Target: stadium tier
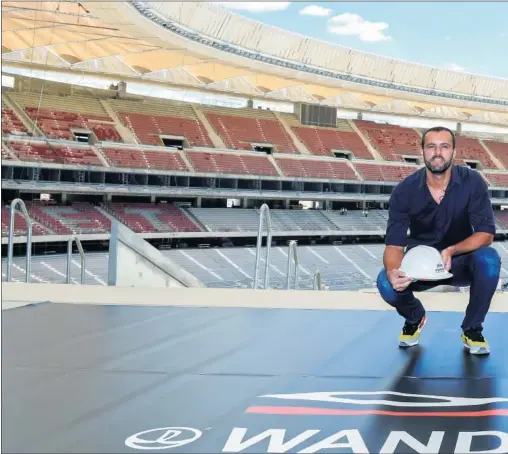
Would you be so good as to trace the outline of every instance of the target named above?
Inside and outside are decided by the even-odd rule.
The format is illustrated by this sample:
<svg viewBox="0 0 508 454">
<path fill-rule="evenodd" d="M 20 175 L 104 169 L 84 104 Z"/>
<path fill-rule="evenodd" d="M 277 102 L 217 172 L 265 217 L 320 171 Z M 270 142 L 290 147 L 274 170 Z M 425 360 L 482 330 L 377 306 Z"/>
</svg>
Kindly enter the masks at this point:
<svg viewBox="0 0 508 454">
<path fill-rule="evenodd" d="M 10 109 L 6 107 L 5 108 L 2 102 L 2 134 L 22 134 L 29 135 L 29 131 L 23 123 L 15 113 Z"/>
<path fill-rule="evenodd" d="M 334 152 L 351 153 L 354 158 L 361 159 L 375 159 L 362 139 L 347 120 L 338 119 L 335 128 L 302 125 L 294 114 L 281 114 L 280 117 L 289 125 L 296 136 L 306 147 L 312 155 L 334 156 Z"/>
<path fill-rule="evenodd" d="M 84 145 L 76 145 L 65 143 L 60 144 L 53 142 L 46 142 L 34 140 L 27 140 L 23 141 L 7 141 L 6 143 L 10 148 L 15 156 L 19 159 L 24 161 L 39 162 L 51 162 L 65 164 L 103 166 L 104 162 L 100 158 L 97 153 L 88 146 Z"/>
<path fill-rule="evenodd" d="M 483 140 L 485 145 L 492 153 L 495 157 L 499 159 L 504 167 L 508 169 L 508 143 L 497 142 L 489 140 Z"/>
<path fill-rule="evenodd" d="M 210 153 L 193 151 L 185 153 L 197 172 L 226 174 L 225 173 L 252 175 L 278 176 L 277 170 L 266 155 L 238 155 L 231 153 Z"/>
<path fill-rule="evenodd" d="M 298 256 L 300 265 L 299 282 L 299 289 L 313 289 L 314 271 L 319 270 L 324 284 L 331 290 L 355 290 L 376 287 L 375 281 L 381 267 L 384 247 L 382 244 L 366 244 L 364 245 L 298 245 Z M 183 269 L 200 279 L 207 287 L 224 288 L 252 288 L 256 250 L 253 246 L 234 248 L 184 249 L 161 250 L 162 254 L 168 257 Z M 62 254 L 58 255 L 34 256 L 32 260 L 32 282 L 64 283 L 66 274 L 66 257 Z M 87 285 L 107 285 L 108 277 L 108 254 L 103 252 L 93 253 L 89 252 L 87 256 L 85 281 Z M 272 248 L 270 266 L 270 287 L 280 289 L 286 288 L 287 259 L 288 249 L 285 245 Z M 25 278 L 25 257 L 14 257 L 14 264 L 12 276 L 14 282 L 23 282 Z M 76 253 L 73 257 L 73 267 L 71 271 L 71 281 L 77 284 L 79 280 L 79 257 Z M 503 242 L 496 242 L 493 246 L 499 253 L 504 263 L 508 260 L 508 250 Z M 504 283 L 508 277 L 507 270 L 503 266 L 500 276 Z M 264 273 L 260 273 L 260 285 L 264 287 Z M 6 260 L 2 258 L 2 269 L 5 270 Z"/>
<path fill-rule="evenodd" d="M 304 178 L 304 177 L 349 180 L 358 180 L 358 177 L 353 168 L 347 161 L 318 160 L 289 158 L 279 158 L 275 159 L 285 176 Z"/>
<path fill-rule="evenodd" d="M 488 169 L 496 169 L 497 167 L 492 160 L 489 155 L 487 151 L 485 150 L 477 139 L 462 137 L 458 136 L 456 145 L 457 155 L 457 159 L 463 161 L 479 161 L 482 167 Z"/>
<path fill-rule="evenodd" d="M 222 139 L 228 149 L 241 150 L 253 150 L 253 144 L 271 146 L 275 147 L 275 152 L 280 153 L 299 153 L 293 141 L 281 123 L 272 112 L 253 109 L 235 109 L 202 107 L 209 122 L 216 132 Z"/>
<path fill-rule="evenodd" d="M 401 127 L 396 125 L 381 125 L 377 123 L 369 121 L 364 121 L 356 120 L 355 123 L 363 134 L 367 137 L 374 148 L 382 155 L 385 160 L 392 161 L 404 161 L 404 155 L 408 156 L 419 156 L 421 153 L 421 137 L 414 129 Z"/>
<path fill-rule="evenodd" d="M 108 100 L 123 125 L 130 129 L 140 144 L 155 145 L 164 145 L 161 136 L 185 137 L 190 147 L 213 147 L 213 144 L 204 126 L 197 116 L 195 111 L 191 105 L 173 103 L 149 102 L 140 102 L 117 100 Z"/>
<path fill-rule="evenodd" d="M 6 103 L 2 95 L 2 158 L 12 160 L 125 168 L 246 175 L 397 182 L 418 168 L 414 163 L 406 164 L 407 158 L 420 158 L 420 132 L 415 129 L 360 120 L 338 119 L 335 128 L 302 125 L 296 115 L 257 109 L 217 107 L 151 99 L 145 100 L 97 99 L 92 97 L 68 95 L 43 95 L 39 103 L 39 94 L 10 92 Z M 476 163 L 491 186 L 498 187 L 506 183 L 505 172 L 508 168 L 508 143 L 462 136 L 457 136 L 457 162 L 461 164 Z M 77 136 L 84 133 L 93 136 L 89 143 L 81 143 Z M 26 114 L 23 121 L 9 105 Z M 270 149 L 273 159 L 264 154 Z M 61 139 L 60 143 L 45 139 Z M 173 141 L 182 141 L 179 147 Z"/>
<path fill-rule="evenodd" d="M 43 204 L 39 202 L 27 202 L 27 207 L 30 217 L 49 228 L 57 235 L 88 234 L 109 233 L 111 230 L 111 223 L 109 219 L 88 203 L 78 202 L 73 203 L 72 206 L 61 206 L 54 204 Z"/>
<path fill-rule="evenodd" d="M 111 167 L 128 168 L 136 168 L 160 170 L 187 171 L 189 170 L 182 158 L 177 152 L 166 150 L 162 151 L 148 150 L 143 148 L 109 147 L 97 146 L 98 150 L 103 154 L 106 160 Z"/>
<path fill-rule="evenodd" d="M 504 173 L 483 172 L 484 175 L 491 187 L 508 187 L 508 174 Z"/>
<path fill-rule="evenodd" d="M 113 203 L 107 203 L 103 205 L 105 211 L 118 220 L 137 233 L 172 232 L 197 232 L 201 230 L 181 209 L 173 204 L 163 204 L 153 205 L 137 203 L 133 204 Z"/>
<path fill-rule="evenodd" d="M 364 180 L 373 181 L 399 181 L 403 179 L 416 171 L 419 167 L 406 165 L 382 165 L 370 163 L 361 163 L 359 162 L 354 165 Z"/>
<path fill-rule="evenodd" d="M 76 140 L 74 132 L 90 131 L 94 133 L 98 140 L 107 141 L 122 142 L 122 138 L 116 129 L 114 121 L 109 116 L 99 100 L 91 97 L 85 97 L 45 95 L 41 97 L 32 93 L 12 93 L 12 98 L 26 113 L 30 118 L 48 138 L 71 140 Z"/>
<path fill-rule="evenodd" d="M 66 205 L 34 201 L 26 203 L 29 215 L 35 223 L 34 235 L 58 235 L 111 233 L 111 219 L 116 219 L 137 233 L 190 232 L 257 232 L 259 224 L 259 210 L 239 208 L 208 208 L 180 207 L 172 203 L 129 203 L 105 202 L 95 206 L 81 201 Z M 374 235 L 384 235 L 389 211 L 380 209 L 364 210 L 302 210 L 270 209 L 272 230 L 279 233 L 284 232 L 331 232 L 335 234 L 357 232 L 368 232 Z M 508 229 L 508 218 L 506 212 L 495 210 L 497 229 L 503 231 Z M 23 217 L 17 212 L 15 220 L 15 236 L 26 235 L 26 225 Z M 9 207 L 5 206 L 2 212 L 2 236 L 8 236 Z"/>
</svg>

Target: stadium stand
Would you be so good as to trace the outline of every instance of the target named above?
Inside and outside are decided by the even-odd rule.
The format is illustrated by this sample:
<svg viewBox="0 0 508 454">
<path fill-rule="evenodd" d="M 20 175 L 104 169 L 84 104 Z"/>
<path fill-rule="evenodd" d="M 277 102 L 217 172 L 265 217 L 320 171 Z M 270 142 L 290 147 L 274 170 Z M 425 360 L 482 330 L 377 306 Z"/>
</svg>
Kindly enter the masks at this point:
<svg viewBox="0 0 508 454">
<path fill-rule="evenodd" d="M 496 187 L 508 187 L 508 174 L 504 173 L 486 172 L 482 173 L 486 179 L 491 186 Z"/>
<path fill-rule="evenodd" d="M 359 120 L 338 120 L 335 128 L 301 125 L 294 114 L 276 114 L 267 110 L 216 107 L 155 100 L 105 99 L 90 97 L 47 95 L 39 108 L 34 106 L 35 93 L 10 93 L 9 101 L 23 109 L 47 137 L 30 137 L 25 126 L 11 109 L 3 105 L 2 118 L 3 133 L 11 136 L 2 142 L 2 158 L 8 160 L 18 159 L 25 162 L 81 165 L 85 168 L 103 167 L 171 172 L 198 177 L 200 173 L 235 176 L 279 177 L 343 182 L 395 183 L 419 169 L 419 165 L 405 162 L 407 157 L 420 157 L 420 136 L 414 129 Z M 26 204 L 34 225 L 34 236 L 108 234 L 111 229 L 111 219 L 117 219 L 137 233 L 194 232 L 258 232 L 259 210 L 242 208 L 182 208 L 173 203 L 102 202 L 95 206 L 86 202 L 59 204 L 34 201 Z M 355 246 L 301 246 L 298 253 L 302 264 L 301 288 L 312 288 L 313 271 L 319 268 L 330 289 L 350 289 L 372 287 L 382 254 L 382 245 L 363 244 Z M 304 210 L 272 208 L 270 212 L 274 232 L 328 232 L 332 235 L 352 235 L 356 232 L 378 238 L 385 233 L 388 211 L 381 209 L 360 209 L 343 210 Z M 177 262 L 212 287 L 251 287 L 254 252 L 252 248 L 235 247 L 224 251 L 191 249 L 169 252 Z M 496 165 L 489 152 L 506 166 L 508 155 L 507 143 L 459 135 L 457 147 L 459 164 L 479 163 L 478 170 L 493 189 L 508 187 L 508 173 Z M 59 257 L 35 258 L 33 273 L 36 282 L 59 282 L 65 266 Z M 271 267 L 273 288 L 284 288 L 288 248 L 278 246 Z M 105 285 L 104 261 L 108 254 L 92 254 L 86 266 L 89 283 Z M 71 131 L 82 129 L 93 132 L 98 142 L 80 143 Z M 505 211 L 495 210 L 498 230 L 508 230 L 508 216 Z M 16 213 L 14 236 L 25 236 L 26 225 L 22 216 Z M 2 237 L 7 236 L 9 210 L 7 206 L 2 212 Z M 124 143 L 118 132 L 129 129 L 137 143 Z M 212 132 L 221 138 L 227 149 L 214 146 Z M 19 260 L 13 276 L 20 281 L 23 264 Z M 165 143 L 164 138 L 183 139 L 183 146 Z M 254 146 L 275 147 L 268 155 Z M 503 243 L 497 243 L 498 250 L 505 251 Z M 363 136 L 359 135 L 352 125 L 356 125 Z M 380 154 L 375 156 L 368 149 L 373 149 Z"/>
<path fill-rule="evenodd" d="M 178 152 L 167 150 L 152 150 L 141 147 L 130 147 L 132 148 L 112 146 L 103 147 L 99 144 L 97 147 L 111 167 L 162 170 L 185 171 L 189 170 L 187 166 Z"/>
<path fill-rule="evenodd" d="M 409 156 L 419 156 L 421 153 L 421 137 L 414 129 L 400 127 L 402 126 L 387 124 L 379 124 L 371 121 L 359 120 L 355 120 L 355 123 L 363 134 L 367 137 L 372 145 L 383 157 L 386 161 L 404 161 L 404 155 Z"/>
<path fill-rule="evenodd" d="M 85 145 L 76 145 L 65 143 L 60 144 L 56 142 L 46 142 L 32 138 L 27 139 L 13 140 L 6 142 L 16 157 L 23 161 L 34 162 L 50 162 L 66 164 L 101 166 L 104 164 L 92 148 Z"/>
<path fill-rule="evenodd" d="M 457 160 L 464 162 L 469 161 L 479 161 L 482 168 L 489 169 L 498 169 L 490 157 L 487 151 L 483 148 L 478 139 L 460 136 L 457 136 L 456 151 L 457 149 Z"/>
<path fill-rule="evenodd" d="M 2 99 L 2 134 L 25 135 L 31 135 L 28 130 L 24 124 L 14 112 L 14 111 L 4 104 L 3 97 Z"/>
<path fill-rule="evenodd" d="M 24 217 L 19 213 L 15 211 L 14 222 L 14 236 L 25 236 L 27 231 L 27 225 Z M 1 213 L 2 225 L 2 236 L 8 236 L 9 228 L 10 214 L 9 207 L 5 206 Z M 34 219 L 32 220 L 33 224 L 32 235 L 50 235 L 54 234 L 54 232 L 42 225 Z"/>
<path fill-rule="evenodd" d="M 289 114 L 281 114 L 281 117 L 288 123 L 299 139 L 313 155 L 324 156 L 333 156 L 333 151 L 345 153 L 351 153 L 356 159 L 375 159 L 359 136 L 349 124 L 347 120 L 337 120 L 337 128 L 331 128 L 301 125 L 295 115 Z"/>
<path fill-rule="evenodd" d="M 196 115 L 192 105 L 188 104 L 161 102 L 154 100 L 143 102 L 116 100 L 108 100 L 109 103 L 117 113 L 122 123 L 132 131 L 140 144 L 164 146 L 161 136 L 169 136 L 184 137 L 191 147 L 204 147 L 213 148 L 213 144 L 203 125 Z"/>
<path fill-rule="evenodd" d="M 187 151 L 186 154 L 196 171 L 206 173 L 219 173 L 223 174 L 227 173 L 236 174 L 255 175 L 278 176 L 277 170 L 266 155 L 261 154 L 257 155 L 236 154 L 225 152 L 209 152 Z"/>
<path fill-rule="evenodd" d="M 188 208 L 187 210 L 205 226 L 208 231 L 218 231 L 223 232 L 232 231 L 257 232 L 259 221 L 259 210 L 255 209 L 206 208 Z M 327 219 L 321 211 L 305 210 L 306 211 L 273 209 L 271 211 L 272 229 L 279 232 L 290 231 L 333 231 L 339 228 Z"/>
<path fill-rule="evenodd" d="M 253 144 L 269 146 L 273 146 L 278 153 L 299 153 L 291 138 L 277 119 L 272 112 L 263 110 L 249 109 L 236 109 L 213 107 L 201 107 L 214 129 L 221 137 L 228 148 L 236 150 L 253 150 Z"/>
<path fill-rule="evenodd" d="M 197 232 L 201 230 L 180 208 L 173 204 L 160 204 L 154 205 L 139 203 L 105 203 L 102 206 L 106 212 L 124 224 L 132 230 L 137 233 L 170 232 Z"/>
<path fill-rule="evenodd" d="M 347 160 L 332 160 L 300 158 L 277 157 L 275 159 L 277 164 L 285 175 L 289 177 L 310 178 L 320 178 L 344 180 L 350 180 L 354 181 L 359 179 L 353 168 Z"/>
<path fill-rule="evenodd" d="M 299 289 L 313 289 L 313 275 L 316 270 L 320 271 L 323 281 L 330 290 L 353 290 L 375 288 L 375 280 L 381 267 L 384 246 L 380 244 L 367 244 L 363 245 L 319 245 L 313 246 L 299 245 L 298 250 L 300 265 Z M 253 273 L 255 260 L 255 248 L 243 248 L 177 249 L 161 251 L 183 268 L 196 276 L 209 287 L 234 288 L 247 288 L 252 286 Z M 33 282 L 65 283 L 66 257 L 62 255 L 34 256 L 32 267 Z M 107 268 L 108 254 L 99 252 L 87 254 L 86 285 L 107 285 Z M 287 263 L 287 246 L 272 247 L 270 271 L 270 287 L 280 289 L 285 288 Z M 13 281 L 23 282 L 25 276 L 24 257 L 14 257 Z M 494 247 L 499 253 L 504 263 L 508 260 L 508 249 L 503 242 L 495 242 Z M 503 283 L 508 277 L 508 271 L 503 267 L 500 272 Z M 75 266 L 79 267 L 79 256 L 75 254 L 72 259 Z M 2 258 L 2 269 L 5 269 L 5 259 Z M 259 278 L 263 286 L 263 272 Z"/>
<path fill-rule="evenodd" d="M 68 96 L 46 95 L 40 97 L 34 93 L 10 93 L 11 99 L 21 106 L 48 138 L 71 140 L 77 140 L 75 132 L 93 132 L 99 141 L 122 142 L 122 138 L 116 129 L 113 121 L 108 115 L 98 99 L 84 96 Z"/>
<path fill-rule="evenodd" d="M 367 181 L 377 181 L 398 182 L 416 171 L 420 167 L 405 165 L 391 165 L 360 162 L 355 162 L 355 166 L 363 179 Z"/>
<path fill-rule="evenodd" d="M 1 147 L 1 156 L 2 160 L 12 160 L 17 159 L 16 157 L 3 141 L 2 140 Z"/>
<path fill-rule="evenodd" d="M 498 142 L 490 140 L 483 140 L 483 142 L 494 155 L 498 159 L 499 159 L 505 168 L 508 169 L 508 143 L 504 142 Z"/>
<path fill-rule="evenodd" d="M 341 231 L 376 231 L 385 232 L 387 220 L 387 211 L 379 210 L 370 210 L 365 212 L 357 210 L 350 210 L 345 212 L 329 211 L 324 211 L 323 215 L 336 225 Z"/>
<path fill-rule="evenodd" d="M 64 235 L 109 233 L 111 230 L 111 224 L 110 220 L 90 204 L 85 202 L 75 202 L 71 205 L 66 206 L 53 204 L 49 204 L 33 201 L 26 204 L 31 217 L 40 223 L 50 228 L 55 234 Z"/>
</svg>

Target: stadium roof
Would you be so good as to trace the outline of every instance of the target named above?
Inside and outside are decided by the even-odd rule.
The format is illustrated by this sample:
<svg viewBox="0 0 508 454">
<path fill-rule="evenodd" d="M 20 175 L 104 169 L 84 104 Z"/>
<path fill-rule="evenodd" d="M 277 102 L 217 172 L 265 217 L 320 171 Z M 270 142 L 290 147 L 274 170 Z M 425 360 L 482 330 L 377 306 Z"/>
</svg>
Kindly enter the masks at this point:
<svg viewBox="0 0 508 454">
<path fill-rule="evenodd" d="M 508 125 L 508 80 L 440 69 L 365 53 L 320 41 L 245 18 L 217 5 L 205 2 L 69 2 L 17 2 L 3 1 L 2 6 L 2 63 L 111 75 L 126 80 L 142 79 L 197 89 L 205 89 L 265 99 L 321 103 L 340 107 L 464 120 L 468 118 Z"/>
</svg>

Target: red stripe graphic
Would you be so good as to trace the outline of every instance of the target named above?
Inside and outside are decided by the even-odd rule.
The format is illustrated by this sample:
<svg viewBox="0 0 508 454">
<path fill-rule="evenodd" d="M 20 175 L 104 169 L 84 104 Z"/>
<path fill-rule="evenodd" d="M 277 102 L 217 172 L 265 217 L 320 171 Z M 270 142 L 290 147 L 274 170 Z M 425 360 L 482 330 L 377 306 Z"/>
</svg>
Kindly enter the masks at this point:
<svg viewBox="0 0 508 454">
<path fill-rule="evenodd" d="M 416 412 L 398 411 L 376 410 L 353 410 L 306 407 L 280 406 L 252 406 L 247 408 L 246 412 L 250 413 L 280 415 L 306 415 L 341 416 L 381 415 L 386 416 L 428 417 L 477 417 L 500 416 L 508 416 L 508 409 L 495 409 L 478 411 L 444 412 Z"/>
</svg>

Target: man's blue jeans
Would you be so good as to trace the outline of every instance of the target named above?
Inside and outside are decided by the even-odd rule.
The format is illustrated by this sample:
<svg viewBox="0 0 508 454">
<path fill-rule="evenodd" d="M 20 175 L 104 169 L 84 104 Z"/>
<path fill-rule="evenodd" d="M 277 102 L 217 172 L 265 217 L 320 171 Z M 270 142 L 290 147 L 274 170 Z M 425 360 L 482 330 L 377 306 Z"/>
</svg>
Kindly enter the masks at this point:
<svg viewBox="0 0 508 454">
<path fill-rule="evenodd" d="M 420 281 L 411 283 L 404 291 L 400 292 L 394 290 L 388 279 L 384 268 L 379 274 L 377 280 L 377 287 L 383 300 L 396 309 L 398 313 L 410 323 L 415 323 L 425 314 L 425 310 L 420 300 L 416 299 L 412 291 L 425 291 L 440 285 L 447 285 L 463 287 L 470 286 L 470 298 L 461 327 L 465 331 L 471 328 L 482 328 L 492 300 L 498 285 L 501 265 L 501 260 L 497 251 L 491 246 L 480 248 L 472 252 L 452 257 L 451 273 L 453 277 L 445 280 L 428 282 Z"/>
</svg>

